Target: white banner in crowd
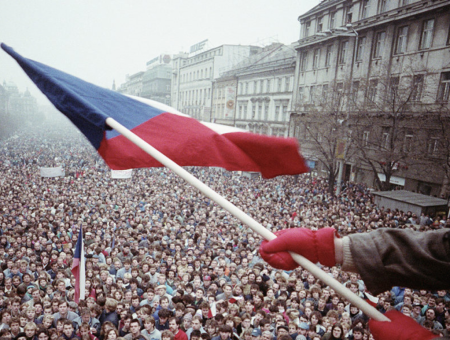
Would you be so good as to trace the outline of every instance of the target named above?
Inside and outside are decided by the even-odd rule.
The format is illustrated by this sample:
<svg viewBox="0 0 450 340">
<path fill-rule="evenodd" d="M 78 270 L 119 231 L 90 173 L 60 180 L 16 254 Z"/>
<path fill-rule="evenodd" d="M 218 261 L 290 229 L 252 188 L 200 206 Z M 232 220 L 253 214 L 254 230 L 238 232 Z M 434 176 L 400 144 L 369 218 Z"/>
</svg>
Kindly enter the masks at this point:
<svg viewBox="0 0 450 340">
<path fill-rule="evenodd" d="M 63 177 L 65 176 L 65 172 L 61 166 L 57 167 L 51 167 L 47 168 L 41 167 L 40 169 L 40 173 L 41 177 Z"/>
<path fill-rule="evenodd" d="M 132 177 L 132 169 L 128 169 L 130 170 L 111 170 L 111 178 L 116 179 L 127 179 Z"/>
</svg>

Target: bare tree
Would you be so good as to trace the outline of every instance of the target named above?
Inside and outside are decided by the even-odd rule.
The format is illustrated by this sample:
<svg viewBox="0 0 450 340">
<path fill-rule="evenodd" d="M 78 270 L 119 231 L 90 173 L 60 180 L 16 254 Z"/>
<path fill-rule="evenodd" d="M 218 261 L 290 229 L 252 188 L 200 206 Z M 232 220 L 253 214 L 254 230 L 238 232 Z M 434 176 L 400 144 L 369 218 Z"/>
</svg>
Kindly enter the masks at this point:
<svg viewBox="0 0 450 340">
<path fill-rule="evenodd" d="M 297 136 L 301 141 L 302 148 L 307 149 L 314 155 L 327 171 L 328 179 L 328 190 L 331 195 L 335 195 L 335 186 L 339 171 L 339 162 L 349 155 L 351 143 L 347 142 L 347 135 L 348 129 L 346 128 L 347 114 L 345 110 L 347 99 L 345 93 L 345 88 L 344 83 L 334 84 L 328 85 L 323 85 L 319 94 L 313 86 L 309 88 L 309 94 L 308 104 L 302 105 L 302 108 L 305 113 L 298 114 L 295 120 L 296 122 Z"/>
<path fill-rule="evenodd" d="M 422 104 L 419 100 L 425 96 L 424 79 L 423 74 L 411 74 L 401 76 L 385 76 L 374 78 L 364 81 L 353 81 L 352 90 L 349 97 L 351 116 L 349 124 L 352 132 L 352 143 L 357 151 L 354 155 L 356 160 L 373 171 L 376 185 L 379 190 L 390 190 L 390 181 L 393 175 L 421 165 L 425 165 L 428 161 L 424 155 L 426 151 L 424 147 L 427 143 L 427 133 L 419 128 L 432 124 L 427 106 Z M 384 181 L 380 180 L 379 172 L 385 176 Z"/>
</svg>

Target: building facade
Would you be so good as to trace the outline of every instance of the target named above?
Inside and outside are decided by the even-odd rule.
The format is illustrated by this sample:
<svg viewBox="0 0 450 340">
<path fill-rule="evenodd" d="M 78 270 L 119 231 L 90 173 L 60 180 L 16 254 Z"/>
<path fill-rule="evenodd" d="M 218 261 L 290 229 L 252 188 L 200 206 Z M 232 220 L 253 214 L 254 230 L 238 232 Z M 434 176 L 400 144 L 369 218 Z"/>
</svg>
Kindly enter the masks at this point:
<svg viewBox="0 0 450 340">
<path fill-rule="evenodd" d="M 149 61 L 146 66 L 147 68 L 143 75 L 142 82 L 142 97 L 154 100 L 163 103 L 167 105 L 171 105 L 171 97 L 170 99 L 171 91 L 172 67 L 172 59 L 170 55 L 166 54 L 167 55 L 161 55 Z"/>
<path fill-rule="evenodd" d="M 289 112 L 291 105 L 296 53 L 294 48 L 278 43 L 274 43 L 263 48 L 261 52 L 254 55 L 238 65 L 218 79 L 214 83 L 213 106 L 213 116 L 218 123 L 234 126 L 257 133 L 278 136 L 288 136 Z"/>
<path fill-rule="evenodd" d="M 143 88 L 143 81 L 144 71 L 140 71 L 132 75 L 127 75 L 126 78 L 126 82 L 120 85 L 119 89 L 118 87 L 118 92 L 124 94 L 141 97 L 142 96 Z"/>
<path fill-rule="evenodd" d="M 4 123 L 0 127 L 0 138 L 5 137 L 13 133 L 17 129 L 27 124 L 31 125 L 40 122 L 43 118 L 38 107 L 36 98 L 32 96 L 30 92 L 26 88 L 25 92 L 20 92 L 17 86 L 12 82 L 4 82 L 2 87 L 0 84 L 0 120 Z"/>
<path fill-rule="evenodd" d="M 180 111 L 200 120 L 207 121 L 213 121 L 212 111 L 213 103 L 212 97 L 214 81 L 237 64 L 248 58 L 252 55 L 259 52 L 262 48 L 253 46 L 229 45 L 224 45 L 190 56 L 184 52 L 174 56 L 173 64 L 172 85 L 172 106 Z"/>
<path fill-rule="evenodd" d="M 430 165 L 442 160 L 445 136 L 438 131 L 442 126 L 442 119 L 428 119 L 431 115 L 448 118 L 448 104 L 450 89 L 450 35 L 450 1 L 402 0 L 398 1 L 378 0 L 326 0 L 300 17 L 300 39 L 296 47 L 297 54 L 290 133 L 298 138 L 305 153 L 320 175 L 325 169 L 323 156 L 316 152 L 322 138 L 315 138 L 310 126 L 335 121 L 348 131 L 346 149 L 355 141 L 359 142 L 359 147 L 343 156 L 343 178 L 373 185 L 376 181 L 375 174 L 367 162 L 361 162 L 364 153 L 373 158 L 379 155 L 385 157 L 389 147 L 392 159 L 402 159 L 391 166 L 393 171 L 390 183 L 394 186 L 437 196 L 445 194 L 446 180 L 443 167 L 435 167 L 429 172 Z M 379 161 L 379 178 L 383 180 L 383 162 Z M 440 151 L 430 155 L 430 144 L 436 152 L 439 144 Z M 402 147 L 395 147 L 396 140 Z"/>
</svg>

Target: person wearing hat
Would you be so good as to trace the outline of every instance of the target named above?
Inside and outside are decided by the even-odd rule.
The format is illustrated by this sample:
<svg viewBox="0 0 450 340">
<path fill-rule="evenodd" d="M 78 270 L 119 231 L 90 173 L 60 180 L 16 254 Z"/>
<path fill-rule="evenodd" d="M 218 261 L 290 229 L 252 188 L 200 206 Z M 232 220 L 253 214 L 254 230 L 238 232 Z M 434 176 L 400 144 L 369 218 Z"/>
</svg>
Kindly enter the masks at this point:
<svg viewBox="0 0 450 340">
<path fill-rule="evenodd" d="M 288 335 L 289 335 L 289 329 L 288 327 L 284 325 L 281 325 L 277 327 L 277 338 L 281 336 Z"/>
<path fill-rule="evenodd" d="M 254 328 L 251 333 L 252 340 L 259 340 L 261 335 L 261 330 L 258 328 Z"/>
<path fill-rule="evenodd" d="M 183 322 L 182 328 L 184 332 L 191 328 L 192 318 L 192 314 L 190 313 L 186 313 L 183 318 L 182 320 Z"/>
<path fill-rule="evenodd" d="M 296 340 L 307 340 L 306 336 L 309 329 L 309 327 L 308 323 L 304 322 L 300 322 L 298 329 L 298 334 Z"/>
<path fill-rule="evenodd" d="M 24 332 L 20 332 L 14 339 L 15 340 L 27 340 L 26 334 Z"/>
</svg>

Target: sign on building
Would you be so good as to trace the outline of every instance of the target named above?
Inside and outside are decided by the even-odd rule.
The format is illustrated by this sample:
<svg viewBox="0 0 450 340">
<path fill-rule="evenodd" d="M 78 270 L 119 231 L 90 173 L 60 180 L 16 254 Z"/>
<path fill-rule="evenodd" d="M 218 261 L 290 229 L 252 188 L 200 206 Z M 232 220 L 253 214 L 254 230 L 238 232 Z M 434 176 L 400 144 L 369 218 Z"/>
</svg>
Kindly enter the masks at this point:
<svg viewBox="0 0 450 340">
<path fill-rule="evenodd" d="M 192 53 L 200 50 L 204 48 L 205 45 L 208 40 L 207 38 L 206 40 L 204 40 L 196 44 L 191 46 L 190 49 L 190 53 Z"/>
</svg>

